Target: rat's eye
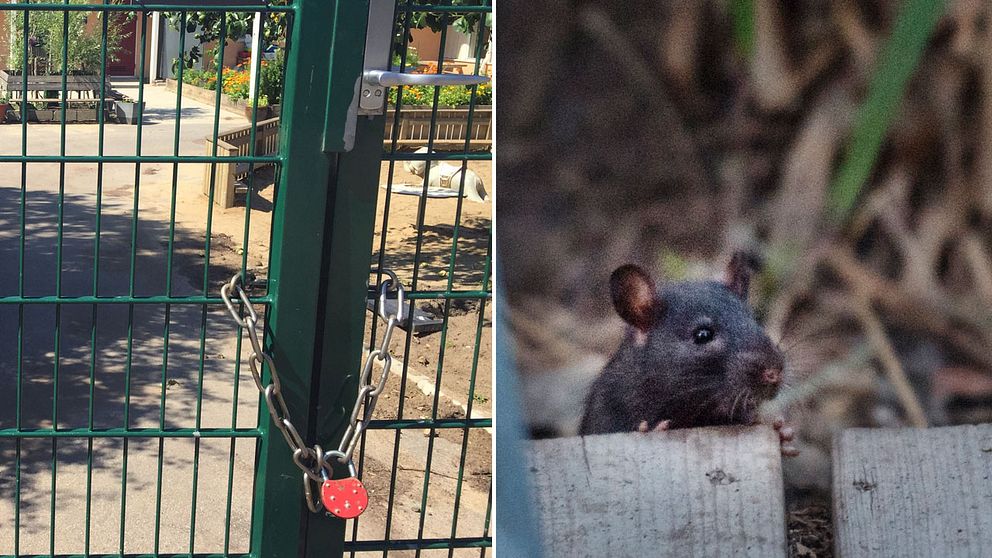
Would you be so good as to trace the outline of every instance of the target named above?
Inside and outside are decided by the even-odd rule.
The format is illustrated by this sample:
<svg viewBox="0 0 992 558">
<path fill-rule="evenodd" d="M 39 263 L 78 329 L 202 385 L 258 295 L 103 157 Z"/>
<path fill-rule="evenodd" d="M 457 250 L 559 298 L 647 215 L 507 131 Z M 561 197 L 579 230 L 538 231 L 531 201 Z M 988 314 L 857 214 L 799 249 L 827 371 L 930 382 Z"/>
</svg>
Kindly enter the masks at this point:
<svg viewBox="0 0 992 558">
<path fill-rule="evenodd" d="M 693 331 L 693 342 L 698 345 L 705 344 L 713 340 L 715 334 L 712 328 L 708 326 L 700 326 Z"/>
</svg>

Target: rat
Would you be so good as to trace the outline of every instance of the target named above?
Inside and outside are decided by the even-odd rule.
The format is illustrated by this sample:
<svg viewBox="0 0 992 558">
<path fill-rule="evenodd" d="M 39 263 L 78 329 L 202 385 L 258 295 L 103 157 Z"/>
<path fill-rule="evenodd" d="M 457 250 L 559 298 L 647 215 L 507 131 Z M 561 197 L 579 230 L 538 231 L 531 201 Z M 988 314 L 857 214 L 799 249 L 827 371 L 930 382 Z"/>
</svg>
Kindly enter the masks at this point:
<svg viewBox="0 0 992 558">
<path fill-rule="evenodd" d="M 627 324 L 625 338 L 590 388 L 580 428 L 581 435 L 631 431 L 643 432 L 707 426 L 758 424 L 758 405 L 775 397 L 782 382 L 785 363 L 782 353 L 757 322 L 747 303 L 751 275 L 761 264 L 754 254 L 741 251 L 733 254 L 722 280 L 674 282 L 657 288 L 652 276 L 636 265 L 624 265 L 613 271 L 610 280 L 610 291 L 615 310 Z M 791 444 L 795 433 L 780 418 L 771 423 L 780 436 L 783 455 L 795 455 L 799 452 Z"/>
</svg>

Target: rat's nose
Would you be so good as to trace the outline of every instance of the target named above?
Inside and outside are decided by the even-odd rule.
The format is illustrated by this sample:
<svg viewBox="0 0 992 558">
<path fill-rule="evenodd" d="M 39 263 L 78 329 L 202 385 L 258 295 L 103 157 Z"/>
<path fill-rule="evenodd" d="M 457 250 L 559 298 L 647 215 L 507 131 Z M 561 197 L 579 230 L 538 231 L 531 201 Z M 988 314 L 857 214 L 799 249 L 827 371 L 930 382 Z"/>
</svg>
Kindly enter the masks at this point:
<svg viewBox="0 0 992 558">
<path fill-rule="evenodd" d="M 768 367 L 763 369 L 760 376 L 762 383 L 763 383 L 769 386 L 778 386 L 782 379 L 782 369 L 779 367 Z"/>
</svg>

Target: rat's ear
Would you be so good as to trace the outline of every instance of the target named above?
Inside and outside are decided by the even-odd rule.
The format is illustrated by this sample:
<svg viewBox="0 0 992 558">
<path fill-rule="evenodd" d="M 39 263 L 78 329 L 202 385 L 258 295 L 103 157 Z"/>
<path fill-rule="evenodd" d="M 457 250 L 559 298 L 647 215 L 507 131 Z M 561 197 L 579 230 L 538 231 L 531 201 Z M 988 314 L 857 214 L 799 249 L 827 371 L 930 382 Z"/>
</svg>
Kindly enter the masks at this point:
<svg viewBox="0 0 992 558">
<path fill-rule="evenodd" d="M 723 280 L 726 287 L 737 296 L 746 302 L 748 298 L 749 287 L 752 274 L 760 270 L 762 263 L 759 256 L 756 253 L 742 250 L 734 252 L 728 265 Z"/>
<path fill-rule="evenodd" d="M 629 264 L 620 267 L 613 272 L 610 279 L 610 286 L 612 301 L 617 312 L 624 320 L 642 331 L 648 331 L 662 311 L 663 305 L 657 294 L 655 284 L 650 275 L 638 266 Z"/>
</svg>

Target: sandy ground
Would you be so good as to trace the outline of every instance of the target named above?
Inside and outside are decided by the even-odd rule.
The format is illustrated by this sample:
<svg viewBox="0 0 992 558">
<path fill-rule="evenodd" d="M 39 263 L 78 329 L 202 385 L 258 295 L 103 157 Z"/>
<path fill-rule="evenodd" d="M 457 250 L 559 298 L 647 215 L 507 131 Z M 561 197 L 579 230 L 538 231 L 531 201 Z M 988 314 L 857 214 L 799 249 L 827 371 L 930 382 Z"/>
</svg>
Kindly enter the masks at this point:
<svg viewBox="0 0 992 558">
<path fill-rule="evenodd" d="M 425 538 L 451 537 L 453 522 L 457 521 L 457 537 L 475 537 L 483 535 L 491 483 L 492 441 L 489 430 L 471 430 L 466 437 L 462 429 L 440 429 L 434 438 L 420 430 L 370 432 L 364 467 L 368 470 L 367 483 L 373 495 L 394 493 L 393 519 L 390 531 L 392 539 L 416 538 L 423 518 Z M 401 382 L 391 380 L 377 407 L 375 418 L 431 418 L 436 384 L 440 386 L 437 418 L 464 418 L 469 410 L 471 418 L 492 417 L 491 305 L 487 303 L 480 316 L 479 301 L 453 301 L 448 309 L 448 334 L 409 335 L 397 329 L 390 350 L 401 362 L 394 362 L 393 369 L 407 375 L 406 389 L 400 399 Z M 423 210 L 422 264 L 418 271 L 418 290 L 446 289 L 458 200 L 429 198 Z M 405 195 L 391 195 L 387 224 L 383 226 L 386 196 L 380 196 L 373 252 L 377 256 L 383 229 L 386 233 L 385 262 L 407 286 L 411 285 L 420 197 Z M 458 246 L 451 286 L 452 290 L 483 289 L 484 265 L 488 252 L 492 205 L 462 201 Z M 385 535 L 385 515 L 371 511 L 358 522 L 357 539 L 380 539 Z M 418 177 L 407 174 L 398 164 L 393 173 L 395 182 L 422 184 Z M 443 315 L 444 304 L 426 300 L 418 306 L 426 312 L 439 317 Z M 427 506 L 422 507 L 425 462 L 429 454 L 431 462 Z M 469 166 L 487 181 L 492 172 L 490 162 L 472 162 Z M 401 449 L 395 481 L 391 476 L 394 442 Z M 479 344 L 474 387 L 471 378 L 477 335 Z M 457 550 L 456 556 L 479 556 L 479 550 Z M 382 185 L 388 181 L 389 166 L 384 163 L 381 178 Z M 458 515 L 454 515 L 454 502 L 460 491 Z M 459 489 L 458 472 L 460 465 L 465 472 Z M 414 552 L 396 552 L 396 556 L 413 556 Z"/>
<path fill-rule="evenodd" d="M 137 427 L 213 427 L 254 427 L 258 400 L 247 368 L 236 375 L 234 330 L 224 310 L 175 305 L 168 314 L 158 305 L 136 305 L 131 316 L 124 305 L 70 305 L 58 313 L 50 305 L 25 305 L 21 321 L 16 306 L 0 305 L 0 382 L 15 387 L 21 361 L 21 428 L 71 428 L 124 426 Z M 59 206 L 59 164 L 28 165 L 24 280 L 25 294 L 78 296 L 93 294 L 97 177 L 103 181 L 97 294 L 158 294 L 169 288 L 176 295 L 215 294 L 217 284 L 242 264 L 264 276 L 269 250 L 272 186 L 262 187 L 253 198 L 246 238 L 244 205 L 212 211 L 209 247 L 205 226 L 209 208 L 200 191 L 204 169 L 198 164 L 103 165 L 65 165 L 64 203 Z M 48 554 L 52 529 L 56 553 L 83 552 L 87 492 L 91 492 L 90 552 L 150 552 L 157 543 L 160 552 L 222 552 L 228 533 L 230 552 L 246 551 L 250 525 L 250 491 L 236 489 L 230 511 L 225 505 L 230 480 L 253 478 L 254 442 L 248 439 L 165 440 L 132 439 L 125 444 L 119 437 L 93 440 L 93 475 L 87 478 L 87 439 L 23 439 L 20 450 L 19 552 Z M 451 429 L 433 438 L 418 430 L 371 432 L 363 465 L 374 502 L 359 524 L 359 540 L 384 537 L 387 495 L 394 492 L 391 539 L 451 536 L 455 498 L 460 498 L 457 536 L 481 536 L 489 496 L 491 439 L 485 430 L 469 433 L 460 493 L 456 479 L 462 456 L 463 430 Z M 452 305 L 448 334 L 442 346 L 440 333 L 408 339 L 399 333 L 394 339 L 394 353 L 409 364 L 405 387 L 397 366 L 377 409 L 376 418 L 397 418 L 403 386 L 403 418 L 429 417 L 439 360 L 443 354 L 438 417 L 462 417 L 471 401 L 472 417 L 491 416 L 490 308 L 484 309 L 475 390 L 469 387 L 479 315 L 477 303 Z M 18 294 L 21 165 L 2 164 L 0 174 L 0 297 Z M 444 288 L 457 200 L 431 199 L 426 207 L 420 289 Z M 488 247 L 491 205 L 465 202 L 453 288 L 479 288 Z M 409 283 L 419 197 L 394 194 L 387 228 L 386 261 Z M 175 97 L 161 87 L 146 87 L 147 117 L 142 134 L 142 154 L 173 154 Z M 16 442 L 0 439 L 0 555 L 14 552 Z M 212 107 L 184 100 L 179 153 L 186 155 L 204 154 L 204 137 L 214 129 Z M 67 127 L 66 154 L 97 154 L 95 124 Z M 134 154 L 136 126 L 107 125 L 105 154 Z M 59 126 L 30 125 L 29 154 L 58 154 Z M 16 427 L 17 389 L 0 390 L 0 428 Z M 0 125 L 0 154 L 20 154 L 20 125 Z M 221 112 L 220 131 L 244 125 L 244 118 Z M 427 459 L 431 472 L 426 508 L 421 505 Z M 400 439 L 395 482 L 390 483 L 395 437 Z M 489 163 L 472 163 L 481 176 L 491 177 Z M 163 337 L 168 330 L 168 360 L 163 359 Z M 396 180 L 415 182 L 398 167 Z M 158 508 L 163 519 L 157 534 L 154 520 Z M 133 236 L 137 247 L 134 263 L 129 258 Z M 166 273 L 170 244 L 173 274 Z M 130 218 L 137 198 L 139 220 Z M 424 310 L 439 310 L 435 303 L 423 303 Z M 196 394 L 202 390 L 204 403 L 196 405 Z M 264 185 L 267 171 L 259 172 L 258 181 Z M 384 222 L 381 200 L 378 223 Z M 175 229 L 168 227 L 174 210 Z"/>
</svg>

